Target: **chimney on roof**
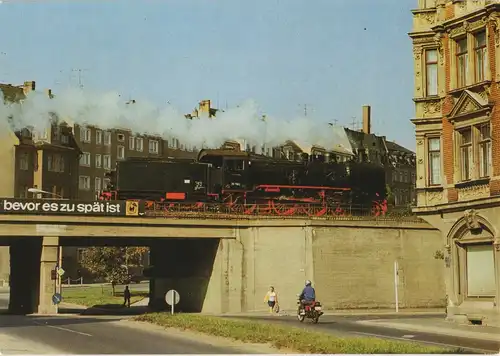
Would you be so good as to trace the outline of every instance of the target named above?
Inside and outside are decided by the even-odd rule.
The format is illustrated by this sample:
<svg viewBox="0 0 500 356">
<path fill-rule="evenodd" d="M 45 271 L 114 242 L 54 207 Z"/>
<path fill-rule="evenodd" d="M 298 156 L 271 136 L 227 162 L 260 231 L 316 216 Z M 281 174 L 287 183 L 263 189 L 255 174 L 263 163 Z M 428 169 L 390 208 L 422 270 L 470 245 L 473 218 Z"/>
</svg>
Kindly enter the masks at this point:
<svg viewBox="0 0 500 356">
<path fill-rule="evenodd" d="M 362 131 L 366 134 L 370 134 L 371 132 L 371 107 L 368 105 L 364 105 L 363 108 L 363 127 Z"/>
<path fill-rule="evenodd" d="M 201 100 L 199 104 L 199 113 L 202 114 L 206 114 L 210 116 L 211 101 L 209 100 Z"/>
<path fill-rule="evenodd" d="M 35 82 L 36 81 L 26 81 L 24 82 L 23 91 L 25 95 L 32 91 L 34 91 L 36 87 Z"/>
</svg>

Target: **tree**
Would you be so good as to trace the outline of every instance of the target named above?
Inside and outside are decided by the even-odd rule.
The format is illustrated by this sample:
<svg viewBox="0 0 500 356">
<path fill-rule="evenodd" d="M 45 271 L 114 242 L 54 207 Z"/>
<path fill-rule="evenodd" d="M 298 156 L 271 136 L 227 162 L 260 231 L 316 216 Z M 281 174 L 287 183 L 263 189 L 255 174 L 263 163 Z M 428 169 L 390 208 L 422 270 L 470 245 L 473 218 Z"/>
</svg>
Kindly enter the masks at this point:
<svg viewBox="0 0 500 356">
<path fill-rule="evenodd" d="M 85 249 L 82 256 L 81 265 L 96 276 L 102 278 L 106 281 L 112 283 L 113 295 L 115 295 L 115 284 L 126 283 L 129 278 L 128 267 L 142 266 L 142 258 L 147 249 L 146 247 L 91 247 Z"/>
</svg>

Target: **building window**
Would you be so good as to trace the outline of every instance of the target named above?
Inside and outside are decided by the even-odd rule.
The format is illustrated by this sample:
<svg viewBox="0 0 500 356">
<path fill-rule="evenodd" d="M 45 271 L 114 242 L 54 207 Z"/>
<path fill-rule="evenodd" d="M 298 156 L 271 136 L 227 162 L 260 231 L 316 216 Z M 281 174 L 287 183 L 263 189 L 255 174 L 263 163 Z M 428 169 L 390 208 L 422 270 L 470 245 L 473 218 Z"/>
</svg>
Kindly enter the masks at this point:
<svg viewBox="0 0 500 356">
<path fill-rule="evenodd" d="M 103 158 L 103 165 L 104 169 L 109 169 L 107 170 L 111 169 L 111 156 L 109 155 L 104 155 Z"/>
<path fill-rule="evenodd" d="M 471 128 L 463 129 L 463 130 L 459 131 L 459 140 L 460 150 L 459 152 L 460 156 L 460 160 L 461 180 L 463 181 L 471 179 L 471 169 L 473 160 L 472 153 L 472 132 Z"/>
<path fill-rule="evenodd" d="M 129 148 L 130 150 L 134 150 L 135 146 L 135 137 L 131 136 L 129 138 Z"/>
<path fill-rule="evenodd" d="M 490 124 L 483 124 L 478 127 L 479 131 L 479 173 L 481 178 L 490 176 L 491 158 L 492 150 L 491 139 Z"/>
<path fill-rule="evenodd" d="M 104 134 L 104 144 L 107 145 L 111 145 L 111 132 L 107 131 L 105 131 Z"/>
<path fill-rule="evenodd" d="M 55 172 L 64 172 L 65 165 L 64 158 L 61 154 L 49 154 L 47 157 L 47 161 L 48 171 Z"/>
<path fill-rule="evenodd" d="M 136 150 L 140 152 L 144 151 L 143 150 L 143 138 L 137 138 L 136 145 Z"/>
<path fill-rule="evenodd" d="M 438 52 L 435 48 L 431 50 L 425 50 L 426 72 L 425 71 L 426 78 L 426 96 L 434 96 L 438 95 Z"/>
<path fill-rule="evenodd" d="M 97 168 L 101 168 L 102 166 L 102 158 L 101 154 L 96 154 L 95 159 L 95 167 Z"/>
<path fill-rule="evenodd" d="M 88 168 L 91 164 L 91 154 L 87 152 L 84 152 L 80 158 L 80 165 L 83 166 L 88 166 Z"/>
<path fill-rule="evenodd" d="M 487 57 L 487 53 L 486 32 L 482 31 L 477 33 L 474 37 L 475 43 L 474 51 L 475 61 L 475 78 L 476 82 L 480 82 L 486 80 L 487 76 L 486 74 L 488 66 L 487 65 L 488 60 Z"/>
<path fill-rule="evenodd" d="M 158 141 L 154 140 L 149 140 L 149 153 L 157 154 L 158 152 Z"/>
<path fill-rule="evenodd" d="M 96 177 L 95 180 L 95 190 L 96 192 L 100 192 L 102 187 L 101 184 L 101 179 L 100 177 Z"/>
<path fill-rule="evenodd" d="M 125 157 L 125 147 L 120 145 L 118 145 L 117 148 L 117 158 L 120 159 L 124 159 Z"/>
<path fill-rule="evenodd" d="M 20 155 L 19 160 L 19 169 L 22 170 L 28 170 L 29 164 L 29 159 L 28 154 L 24 153 Z"/>
<path fill-rule="evenodd" d="M 117 140 L 120 142 L 124 142 L 125 140 L 125 135 L 123 134 L 117 134 Z"/>
<path fill-rule="evenodd" d="M 65 134 L 61 135 L 61 142 L 64 144 L 68 144 L 69 142 L 69 136 L 67 135 L 63 135 Z"/>
<path fill-rule="evenodd" d="M 90 190 L 90 177 L 88 176 L 79 176 L 79 189 L 82 190 Z"/>
<path fill-rule="evenodd" d="M 90 143 L 91 141 L 91 130 L 88 128 L 84 127 L 80 127 L 80 140 L 81 142 Z"/>
<path fill-rule="evenodd" d="M 467 38 L 463 38 L 456 42 L 456 53 L 457 75 L 457 86 L 458 88 L 466 86 L 467 82 L 468 64 Z"/>
<path fill-rule="evenodd" d="M 102 131 L 100 130 L 96 130 L 96 144 L 100 145 L 101 143 L 102 145 L 102 137 L 103 139 Z"/>
<path fill-rule="evenodd" d="M 484 244 L 480 245 L 470 245 L 466 247 L 466 257 L 467 293 L 467 297 L 494 297 L 496 293 L 495 271 L 494 252 L 492 244 Z"/>
<path fill-rule="evenodd" d="M 429 185 L 441 185 L 441 155 L 440 142 L 440 138 L 428 138 L 428 157 Z"/>
</svg>

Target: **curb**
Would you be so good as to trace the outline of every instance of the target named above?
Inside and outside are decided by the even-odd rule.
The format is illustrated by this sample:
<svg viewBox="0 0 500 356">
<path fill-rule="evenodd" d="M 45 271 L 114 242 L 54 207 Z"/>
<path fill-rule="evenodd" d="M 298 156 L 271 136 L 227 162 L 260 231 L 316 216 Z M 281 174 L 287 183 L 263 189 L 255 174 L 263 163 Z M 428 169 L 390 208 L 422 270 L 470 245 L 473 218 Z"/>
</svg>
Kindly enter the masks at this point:
<svg viewBox="0 0 500 356">
<path fill-rule="evenodd" d="M 470 331 L 455 330 L 451 329 L 446 329 L 441 327 L 429 326 L 419 326 L 411 324 L 392 322 L 388 322 L 376 320 L 364 320 L 362 321 L 356 321 L 357 324 L 382 327 L 410 331 L 419 332 L 452 336 L 461 337 L 471 339 L 475 339 L 491 341 L 500 341 L 500 338 L 498 334 L 493 334 L 484 332 Z"/>
<path fill-rule="evenodd" d="M 364 312 L 352 311 L 329 311 L 331 312 L 325 311 L 323 315 L 328 316 L 393 316 L 441 316 L 445 317 L 445 312 L 441 311 L 402 311 L 398 312 L 390 311 L 368 311 Z M 213 314 L 215 315 L 235 317 L 261 317 L 271 315 L 267 312 L 258 312 L 254 313 L 239 313 Z M 284 310 L 280 311 L 279 315 L 284 316 L 294 316 L 296 312 Z"/>
</svg>

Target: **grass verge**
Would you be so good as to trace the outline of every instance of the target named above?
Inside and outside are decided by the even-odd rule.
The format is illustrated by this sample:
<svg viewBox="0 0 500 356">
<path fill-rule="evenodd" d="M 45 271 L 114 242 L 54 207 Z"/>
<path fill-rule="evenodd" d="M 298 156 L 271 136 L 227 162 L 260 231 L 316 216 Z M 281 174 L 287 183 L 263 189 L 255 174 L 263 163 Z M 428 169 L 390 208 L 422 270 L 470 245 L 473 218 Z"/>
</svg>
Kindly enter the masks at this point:
<svg viewBox="0 0 500 356">
<path fill-rule="evenodd" d="M 411 342 L 395 341 L 364 337 L 341 338 L 334 335 L 321 332 L 304 330 L 300 328 L 254 321 L 233 320 L 216 317 L 188 314 L 171 315 L 166 313 L 151 313 L 138 316 L 134 320 L 152 323 L 160 326 L 194 331 L 215 336 L 225 337 L 245 342 L 269 344 L 277 348 L 282 348 L 309 354 L 369 354 L 378 353 L 425 354 L 429 353 L 438 354 L 453 354 L 463 352 L 458 349 L 449 349 L 434 347 L 430 347 Z"/>
<path fill-rule="evenodd" d="M 113 308 L 120 307 L 123 303 L 123 291 L 116 290 L 115 297 L 113 295 L 111 286 L 74 287 L 63 288 L 62 295 L 63 299 L 63 303 L 69 303 L 81 305 L 89 307 L 96 306 L 107 308 Z M 148 293 L 143 291 L 135 291 L 131 290 L 131 304 L 139 301 L 148 296 Z"/>
</svg>

